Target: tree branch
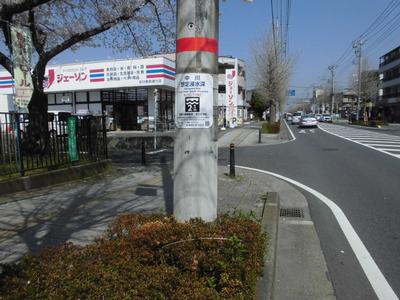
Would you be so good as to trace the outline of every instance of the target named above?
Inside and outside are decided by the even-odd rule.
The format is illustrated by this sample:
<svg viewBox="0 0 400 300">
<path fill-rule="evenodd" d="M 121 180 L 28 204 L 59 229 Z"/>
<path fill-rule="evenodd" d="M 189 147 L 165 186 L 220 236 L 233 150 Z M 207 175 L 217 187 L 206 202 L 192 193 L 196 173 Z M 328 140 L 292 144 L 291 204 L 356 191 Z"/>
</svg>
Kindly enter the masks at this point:
<svg viewBox="0 0 400 300">
<path fill-rule="evenodd" d="M 51 1 L 52 0 L 25 0 L 25 1 L 18 3 L 9 4 L 5 4 L 1 6 L 0 15 L 3 19 L 8 21 L 11 20 L 11 19 L 14 14 L 18 14 L 23 12 L 26 11 L 31 10 L 37 6 L 44 4 Z"/>
<path fill-rule="evenodd" d="M 148 2 L 153 6 L 155 14 L 157 18 L 157 20 L 159 24 L 161 31 L 163 35 L 165 41 L 167 39 L 167 35 L 166 34 L 160 18 L 160 16 L 156 5 L 153 1 L 149 0 Z"/>
<path fill-rule="evenodd" d="M 73 46 L 78 43 L 86 40 L 96 35 L 104 32 L 108 30 L 114 26 L 124 21 L 130 20 L 135 14 L 135 13 L 139 11 L 151 1 L 147 0 L 141 5 L 134 9 L 134 11 L 130 14 L 120 16 L 102 24 L 99 26 L 87 31 L 80 33 L 75 34 L 63 42 L 44 53 L 47 61 L 48 61 L 63 51 Z"/>
<path fill-rule="evenodd" d="M 0 65 L 2 65 L 10 74 L 14 73 L 12 71 L 12 63 L 11 61 L 6 55 L 1 52 L 0 53 Z"/>
<path fill-rule="evenodd" d="M 30 10 L 29 13 L 29 25 L 32 37 L 32 41 L 34 46 L 35 47 L 37 52 L 39 55 L 43 55 L 44 53 L 44 42 L 41 42 L 38 36 L 37 27 L 36 28 L 35 18 L 33 10 Z"/>
</svg>

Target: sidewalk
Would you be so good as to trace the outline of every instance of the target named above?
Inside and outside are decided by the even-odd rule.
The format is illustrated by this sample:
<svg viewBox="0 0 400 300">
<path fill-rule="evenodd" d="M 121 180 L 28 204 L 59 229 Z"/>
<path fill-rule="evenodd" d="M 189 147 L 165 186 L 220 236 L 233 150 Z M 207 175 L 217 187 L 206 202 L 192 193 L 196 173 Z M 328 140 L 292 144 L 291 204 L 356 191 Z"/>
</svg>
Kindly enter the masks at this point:
<svg viewBox="0 0 400 300">
<path fill-rule="evenodd" d="M 151 164 L 145 167 L 138 165 L 128 152 L 122 152 L 115 156 L 113 163 L 114 171 L 104 176 L 27 192 L 23 192 L 0 197 L 0 250 L 0 262 L 11 262 L 16 260 L 28 251 L 36 251 L 44 246 L 66 242 L 88 244 L 105 231 L 108 223 L 118 214 L 129 212 L 158 213 L 171 213 L 172 189 L 172 176 L 171 171 L 172 151 L 167 151 L 148 158 Z M 219 169 L 218 198 L 218 212 L 222 213 L 237 209 L 248 212 L 252 211 L 259 216 L 263 214 L 266 195 L 276 191 L 279 196 L 281 208 L 301 208 L 305 214 L 303 218 L 281 217 L 274 226 L 277 230 L 277 238 L 272 234 L 269 242 L 270 252 L 275 254 L 267 264 L 265 274 L 271 277 L 264 281 L 265 285 L 260 285 L 262 292 L 260 296 L 277 299 L 334 299 L 333 288 L 327 277 L 328 272 L 315 229 L 309 213 L 306 200 L 302 194 L 290 185 L 271 176 L 241 169 L 236 169 L 237 178 L 232 179 L 227 176 L 228 168 L 220 165 Z M 227 131 L 220 139 L 220 147 L 225 147 L 233 142 L 238 146 L 258 145 L 258 129 L 240 128 Z M 263 145 L 283 142 L 275 135 L 263 136 Z M 274 210 L 279 213 L 279 205 Z"/>
</svg>

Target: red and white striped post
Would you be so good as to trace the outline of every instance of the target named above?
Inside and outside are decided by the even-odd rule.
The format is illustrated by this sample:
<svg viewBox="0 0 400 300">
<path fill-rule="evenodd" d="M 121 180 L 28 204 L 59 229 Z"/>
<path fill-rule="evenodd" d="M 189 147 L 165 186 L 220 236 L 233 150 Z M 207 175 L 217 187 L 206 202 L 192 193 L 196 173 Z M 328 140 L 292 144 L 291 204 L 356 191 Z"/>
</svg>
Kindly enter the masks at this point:
<svg viewBox="0 0 400 300">
<path fill-rule="evenodd" d="M 200 218 L 206 221 L 213 221 L 217 215 L 217 184 L 218 178 L 217 161 L 218 157 L 217 148 L 217 127 L 218 67 L 218 36 L 219 0 L 177 0 L 177 7 L 176 82 L 175 121 L 177 129 L 174 151 L 174 216 L 182 222 L 193 218 Z"/>
</svg>

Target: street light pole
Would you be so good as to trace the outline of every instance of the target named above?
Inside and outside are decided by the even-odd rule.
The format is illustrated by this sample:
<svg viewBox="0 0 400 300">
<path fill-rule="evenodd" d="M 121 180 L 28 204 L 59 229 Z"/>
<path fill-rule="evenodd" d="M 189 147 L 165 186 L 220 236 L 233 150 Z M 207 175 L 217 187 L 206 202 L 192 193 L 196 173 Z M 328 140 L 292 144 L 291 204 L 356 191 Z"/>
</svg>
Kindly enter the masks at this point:
<svg viewBox="0 0 400 300">
<path fill-rule="evenodd" d="M 174 150 L 174 215 L 178 221 L 185 221 L 194 218 L 200 218 L 206 221 L 214 221 L 217 215 L 217 187 L 218 171 L 217 166 L 218 152 L 217 142 L 218 114 L 217 108 L 218 90 L 218 34 L 219 0 L 177 0 L 176 84 L 175 122 L 177 127 Z"/>
</svg>

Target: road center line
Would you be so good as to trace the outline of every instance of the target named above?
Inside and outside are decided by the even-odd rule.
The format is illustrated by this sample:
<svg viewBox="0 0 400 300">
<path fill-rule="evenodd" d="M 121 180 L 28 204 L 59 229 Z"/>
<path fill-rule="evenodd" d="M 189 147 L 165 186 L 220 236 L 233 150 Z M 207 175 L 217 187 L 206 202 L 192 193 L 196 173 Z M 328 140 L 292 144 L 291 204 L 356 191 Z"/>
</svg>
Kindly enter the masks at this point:
<svg viewBox="0 0 400 300">
<path fill-rule="evenodd" d="M 386 300 L 392 300 L 399 299 L 387 281 L 356 232 L 340 207 L 338 206 L 331 200 L 319 192 L 299 182 L 284 176 L 278 174 L 263 170 L 241 166 L 235 166 L 238 168 L 262 173 L 276 177 L 292 184 L 312 194 L 330 208 L 344 234 L 359 262 L 366 276 L 379 299 Z"/>
</svg>

